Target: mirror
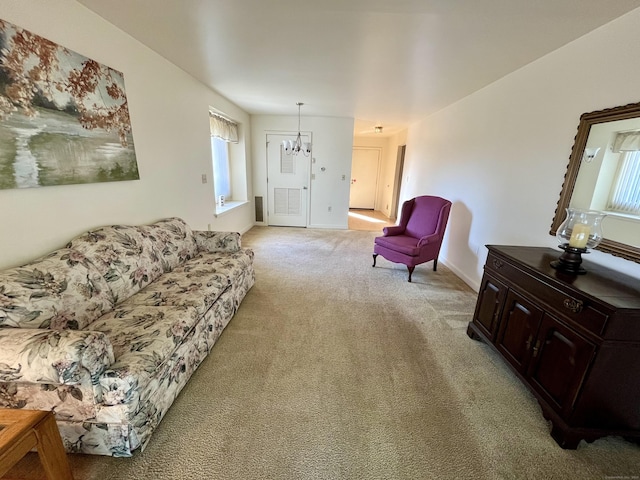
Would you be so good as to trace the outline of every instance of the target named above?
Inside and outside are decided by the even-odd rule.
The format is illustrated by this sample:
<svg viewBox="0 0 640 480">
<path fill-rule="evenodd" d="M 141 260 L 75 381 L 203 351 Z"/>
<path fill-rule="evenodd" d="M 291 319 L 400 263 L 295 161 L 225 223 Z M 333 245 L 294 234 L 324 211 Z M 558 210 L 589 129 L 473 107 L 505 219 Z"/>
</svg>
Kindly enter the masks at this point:
<svg viewBox="0 0 640 480">
<path fill-rule="evenodd" d="M 640 263 L 640 215 L 633 215 L 608 211 L 608 203 L 610 194 L 622 155 L 619 143 L 625 135 L 636 136 L 640 141 L 640 102 L 614 108 L 586 113 L 581 116 L 563 186 L 549 234 L 555 235 L 560 225 L 566 217 L 566 208 L 570 207 L 606 211 L 607 215 L 602 224 L 604 239 L 595 249 Z M 640 148 L 628 147 L 637 152 Z"/>
</svg>

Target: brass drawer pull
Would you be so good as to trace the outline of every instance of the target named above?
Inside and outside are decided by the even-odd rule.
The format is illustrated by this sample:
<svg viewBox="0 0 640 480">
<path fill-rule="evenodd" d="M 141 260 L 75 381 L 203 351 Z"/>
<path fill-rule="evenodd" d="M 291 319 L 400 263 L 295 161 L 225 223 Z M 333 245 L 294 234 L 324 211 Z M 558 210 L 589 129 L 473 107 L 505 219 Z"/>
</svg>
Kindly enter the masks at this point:
<svg viewBox="0 0 640 480">
<path fill-rule="evenodd" d="M 583 302 L 581 301 L 568 298 L 566 298 L 563 303 L 564 307 L 574 313 L 579 313 L 582 311 L 583 307 Z"/>
<path fill-rule="evenodd" d="M 499 269 L 503 267 L 504 263 L 501 260 L 497 259 L 493 259 L 493 265 L 495 269 Z"/>
</svg>

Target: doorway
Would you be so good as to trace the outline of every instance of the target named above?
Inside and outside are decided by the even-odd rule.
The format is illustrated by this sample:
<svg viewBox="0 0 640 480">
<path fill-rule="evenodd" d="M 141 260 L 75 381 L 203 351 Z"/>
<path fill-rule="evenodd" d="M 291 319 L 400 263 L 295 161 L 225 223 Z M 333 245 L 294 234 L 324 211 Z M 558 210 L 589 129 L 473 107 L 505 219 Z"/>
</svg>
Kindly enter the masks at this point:
<svg viewBox="0 0 640 480">
<path fill-rule="evenodd" d="M 295 135 L 285 134 L 267 134 L 267 225 L 274 226 L 306 227 L 308 223 L 309 181 L 310 163 L 311 157 L 307 157 L 302 154 L 286 154 L 282 144 L 283 140 L 290 140 L 295 141 Z M 311 134 L 302 134 L 302 142 L 311 142 Z"/>
</svg>

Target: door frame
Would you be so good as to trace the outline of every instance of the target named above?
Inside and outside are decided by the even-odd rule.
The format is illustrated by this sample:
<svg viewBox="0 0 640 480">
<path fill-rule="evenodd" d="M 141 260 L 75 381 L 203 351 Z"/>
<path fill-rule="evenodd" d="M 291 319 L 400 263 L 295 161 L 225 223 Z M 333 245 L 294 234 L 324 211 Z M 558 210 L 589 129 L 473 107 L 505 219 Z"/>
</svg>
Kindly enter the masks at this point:
<svg viewBox="0 0 640 480">
<path fill-rule="evenodd" d="M 390 211 L 390 219 L 395 221 L 397 218 L 400 199 L 404 166 L 406 151 L 406 144 L 397 146 L 397 155 L 395 173 L 393 187 L 391 208 Z"/>
</svg>

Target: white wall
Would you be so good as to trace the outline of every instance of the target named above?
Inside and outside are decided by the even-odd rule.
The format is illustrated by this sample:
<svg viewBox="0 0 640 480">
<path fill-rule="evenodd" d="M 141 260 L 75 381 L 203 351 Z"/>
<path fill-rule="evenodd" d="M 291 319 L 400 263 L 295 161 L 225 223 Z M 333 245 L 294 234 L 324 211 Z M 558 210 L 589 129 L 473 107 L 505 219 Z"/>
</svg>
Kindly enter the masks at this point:
<svg viewBox="0 0 640 480">
<path fill-rule="evenodd" d="M 346 229 L 348 225 L 348 211 L 354 122 L 352 118 L 327 117 L 301 117 L 301 127 L 304 132 L 312 132 L 312 156 L 308 160 L 311 164 L 310 173 L 315 174 L 315 180 L 310 181 L 309 206 L 309 228 L 329 228 Z M 266 224 L 267 181 L 266 137 L 268 133 L 292 133 L 295 137 L 298 121 L 297 116 L 284 116 L 254 115 L 251 119 L 251 140 L 253 164 L 253 190 L 255 196 L 263 196 L 265 208 L 265 222 Z M 331 213 L 327 210 L 331 206 Z"/>
<path fill-rule="evenodd" d="M 640 63 L 634 60 L 640 57 L 640 9 L 637 9 L 429 117 L 409 129 L 402 198 L 406 199 L 427 191 L 450 199 L 453 204 L 448 230 L 440 258 L 474 288 L 478 288 L 486 255 L 485 244 L 503 244 L 557 246 L 555 238 L 548 235 L 581 113 L 640 101 Z M 594 251 L 587 259 L 606 264 L 640 278 L 640 265 Z"/>
<path fill-rule="evenodd" d="M 212 106 L 242 123 L 241 132 L 250 135 L 250 118 L 245 112 L 89 10 L 72 0 L 3 0 L 0 4 L 0 17 L 77 52 L 122 72 L 124 76 L 139 170 L 141 179 L 137 181 L 8 190 L 0 190 L 0 268 L 19 264 L 64 245 L 72 237 L 90 228 L 113 223 L 128 224 L 148 223 L 164 217 L 177 216 L 184 218 L 194 229 L 207 229 L 245 231 L 253 225 L 251 203 L 219 218 L 214 217 L 215 204 L 212 183 L 211 147 L 209 137 L 208 108 Z M 242 138 L 241 143 L 249 159 L 249 143 Z M 203 172 L 209 178 L 208 184 L 200 183 Z"/>
</svg>

